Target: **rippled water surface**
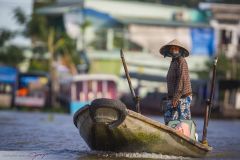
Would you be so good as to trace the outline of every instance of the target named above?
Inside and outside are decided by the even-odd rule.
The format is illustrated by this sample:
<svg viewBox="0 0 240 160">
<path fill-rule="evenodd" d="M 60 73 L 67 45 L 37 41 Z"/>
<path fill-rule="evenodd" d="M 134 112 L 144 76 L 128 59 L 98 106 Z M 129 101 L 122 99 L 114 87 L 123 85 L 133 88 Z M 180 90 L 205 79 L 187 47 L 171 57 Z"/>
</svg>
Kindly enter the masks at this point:
<svg viewBox="0 0 240 160">
<path fill-rule="evenodd" d="M 103 152 L 91 151 L 87 146 L 83 139 L 79 135 L 78 131 L 73 124 L 71 115 L 43 113 L 27 113 L 23 112 L 1 111 L 0 114 L 0 160 L 58 160 L 62 159 L 75 160 L 85 159 L 89 160 L 100 159 L 128 159 L 132 158 L 139 159 L 189 159 L 184 157 L 177 157 L 158 154 L 142 153 L 123 153 Z M 213 146 L 214 149 L 206 159 L 240 159 L 240 120 L 211 120 L 209 125 L 208 134 L 209 143 Z M 199 135 L 201 135 L 203 120 L 201 119 L 196 119 Z M 148 116 L 151 118 L 163 122 L 162 117 L 152 116 Z"/>
</svg>

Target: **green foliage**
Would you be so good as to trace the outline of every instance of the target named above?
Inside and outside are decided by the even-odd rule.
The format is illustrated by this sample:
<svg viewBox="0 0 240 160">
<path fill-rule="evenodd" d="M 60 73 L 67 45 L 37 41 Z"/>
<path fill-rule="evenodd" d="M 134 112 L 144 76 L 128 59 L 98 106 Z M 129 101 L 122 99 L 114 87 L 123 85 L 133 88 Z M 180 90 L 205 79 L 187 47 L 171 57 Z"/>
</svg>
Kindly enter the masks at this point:
<svg viewBox="0 0 240 160">
<path fill-rule="evenodd" d="M 17 33 L 11 31 L 7 29 L 0 29 L 0 63 L 3 64 L 12 66 L 16 66 L 23 61 L 25 57 L 24 57 L 22 48 L 19 47 L 14 45 L 6 45 L 5 43 L 15 37 Z M 27 20 L 25 15 L 23 11 L 19 8 L 16 8 L 14 11 L 14 15 L 16 19 L 21 25 L 26 23 Z"/>
<path fill-rule="evenodd" d="M 34 14 L 33 14 L 31 19 L 30 20 L 26 25 L 25 36 L 33 38 L 33 41 L 41 41 L 41 40 L 45 42 L 46 42 L 48 34 L 47 21 L 45 17 Z"/>
<path fill-rule="evenodd" d="M 5 29 L 0 29 L 0 63 L 3 64 L 12 66 L 16 66 L 24 60 L 23 50 L 19 47 L 14 45 L 10 45 L 6 46 L 5 43 L 10 40 L 15 36 L 15 33 L 10 31 L 11 30 Z"/>
<path fill-rule="evenodd" d="M 57 28 L 59 26 L 53 26 L 46 16 L 42 16 L 35 13 L 33 14 L 29 20 L 27 20 L 25 13 L 20 8 L 16 8 L 14 11 L 15 17 L 18 23 L 20 24 L 24 24 L 25 25 L 25 29 L 23 34 L 27 37 L 31 38 L 33 43 L 33 54 L 37 55 L 37 57 L 43 57 L 42 55 L 46 53 L 53 52 L 53 57 L 50 58 L 54 58 L 53 59 L 60 55 L 60 56 L 66 54 L 70 54 L 71 58 L 73 56 L 75 52 L 76 44 L 74 40 L 70 39 L 70 37 L 64 32 L 61 29 Z M 45 64 L 44 66 L 45 62 L 38 62 L 38 59 L 36 59 L 31 61 L 29 70 L 41 70 L 45 71 L 50 68 L 48 68 L 48 62 L 46 66 Z M 86 27 L 91 24 L 87 23 L 86 23 L 84 27 Z"/>
<path fill-rule="evenodd" d="M 113 40 L 114 48 L 118 48 L 118 49 L 126 47 L 128 50 L 141 51 L 142 49 L 142 47 L 135 43 L 129 40 L 125 42 L 127 46 L 124 46 L 124 41 L 123 36 L 119 37 L 121 36 L 114 36 L 114 42 Z"/>
<path fill-rule="evenodd" d="M 231 75 L 233 71 L 231 59 L 227 58 L 225 54 L 219 54 L 218 57 L 218 61 L 217 66 L 216 75 L 218 79 L 226 79 L 227 77 L 227 76 L 228 71 Z M 197 73 L 201 80 L 202 79 L 209 79 L 209 76 L 213 66 L 213 59 L 208 60 L 205 64 L 207 69 L 203 71 L 197 72 Z M 237 70 L 240 70 L 240 65 L 237 65 Z M 240 72 L 238 72 L 236 73 L 240 75 Z M 239 75 L 238 77 L 240 78 Z"/>
<path fill-rule="evenodd" d="M 124 44 L 124 40 L 123 37 L 115 36 L 114 35 L 114 39 L 113 44 L 115 48 L 123 48 Z"/>
<path fill-rule="evenodd" d="M 10 46 L 8 46 L 1 48 L 0 53 L 0 63 L 7 65 L 14 66 L 16 66 L 24 60 L 24 57 L 22 49 L 16 46 L 12 45 Z"/>
<path fill-rule="evenodd" d="M 82 31 L 85 32 L 86 28 L 87 28 L 93 24 L 88 20 L 86 20 L 81 26 Z"/>
<path fill-rule="evenodd" d="M 230 59 L 229 59 L 224 55 L 226 54 L 221 54 L 218 56 L 217 71 L 216 73 L 218 78 L 222 78 L 225 79 L 226 77 L 227 72 L 230 71 L 231 71 L 231 63 Z"/>
<path fill-rule="evenodd" d="M 5 42 L 11 39 L 14 35 L 15 34 L 10 31 L 6 29 L 0 29 L 0 47 L 4 46 Z"/>
<path fill-rule="evenodd" d="M 43 71 L 47 72 L 49 69 L 49 64 L 47 60 L 32 59 L 30 62 L 30 65 L 28 70 L 31 72 L 39 71 Z"/>
<path fill-rule="evenodd" d="M 60 37 L 59 36 L 57 40 L 56 38 L 55 44 L 56 52 L 60 53 L 61 54 L 65 53 L 63 52 L 68 52 L 71 56 L 75 51 L 76 46 L 76 42 L 69 37 L 66 33 L 62 33 Z"/>
<path fill-rule="evenodd" d="M 72 62 L 76 65 L 80 64 L 82 62 L 80 61 L 84 61 L 80 59 L 78 54 L 76 53 L 78 52 L 72 52 L 71 59 Z"/>
<path fill-rule="evenodd" d="M 92 46 L 94 49 L 105 50 L 106 48 L 106 41 L 107 37 L 106 30 L 101 30 L 99 29 L 96 33 L 96 37 L 94 41 L 90 42 L 92 43 L 88 45 Z"/>
<path fill-rule="evenodd" d="M 27 21 L 26 15 L 25 14 L 23 10 L 19 7 L 18 7 L 14 9 L 14 16 L 18 23 L 22 25 L 24 25 Z"/>
<path fill-rule="evenodd" d="M 120 70 L 121 64 L 119 60 L 94 60 L 92 63 L 90 70 L 90 73 L 104 73 L 118 75 L 120 74 Z"/>
<path fill-rule="evenodd" d="M 7 65 L 14 66 L 16 66 L 23 61 L 25 57 L 24 57 L 22 48 L 19 47 L 14 45 L 6 45 L 5 43 L 15 37 L 17 33 L 11 31 L 7 29 L 0 29 L 0 63 Z M 26 17 L 24 13 L 20 8 L 16 8 L 14 11 L 15 18 L 16 18 L 20 25 L 21 24 L 25 24 L 26 22 Z"/>
</svg>

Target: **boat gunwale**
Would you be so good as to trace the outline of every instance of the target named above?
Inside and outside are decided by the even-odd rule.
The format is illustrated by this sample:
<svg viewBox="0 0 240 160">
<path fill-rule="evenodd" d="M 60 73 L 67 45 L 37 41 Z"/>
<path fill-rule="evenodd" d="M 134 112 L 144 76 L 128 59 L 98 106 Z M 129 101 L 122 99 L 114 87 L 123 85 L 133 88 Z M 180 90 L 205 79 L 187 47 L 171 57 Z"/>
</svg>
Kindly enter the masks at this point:
<svg viewBox="0 0 240 160">
<path fill-rule="evenodd" d="M 211 151 L 212 149 L 212 147 L 210 146 L 206 146 L 201 143 L 190 138 L 184 135 L 169 127 L 159 122 L 149 118 L 143 115 L 127 109 L 127 111 L 128 115 L 143 121 L 147 123 L 158 127 L 167 131 L 168 132 L 169 132 L 185 140 L 189 143 L 196 146 L 201 149 L 202 149 L 206 151 Z"/>
<path fill-rule="evenodd" d="M 73 122 L 76 128 L 78 128 L 77 125 L 77 119 L 81 111 L 82 113 L 85 109 L 86 111 L 90 105 L 89 106 L 88 104 L 84 106 L 75 112 L 73 116 Z"/>
</svg>

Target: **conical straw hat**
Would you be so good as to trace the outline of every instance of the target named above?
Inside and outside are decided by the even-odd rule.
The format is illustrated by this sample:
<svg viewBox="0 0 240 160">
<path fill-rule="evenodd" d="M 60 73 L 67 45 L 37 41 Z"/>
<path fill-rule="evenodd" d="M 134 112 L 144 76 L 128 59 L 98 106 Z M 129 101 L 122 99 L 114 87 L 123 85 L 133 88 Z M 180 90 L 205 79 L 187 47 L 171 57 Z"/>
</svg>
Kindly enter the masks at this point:
<svg viewBox="0 0 240 160">
<path fill-rule="evenodd" d="M 189 52 L 187 48 L 176 39 L 173 40 L 167 44 L 160 48 L 159 52 L 165 57 L 166 56 L 171 57 L 169 53 L 170 46 L 177 46 L 181 48 L 182 55 L 185 57 L 189 56 Z"/>
</svg>

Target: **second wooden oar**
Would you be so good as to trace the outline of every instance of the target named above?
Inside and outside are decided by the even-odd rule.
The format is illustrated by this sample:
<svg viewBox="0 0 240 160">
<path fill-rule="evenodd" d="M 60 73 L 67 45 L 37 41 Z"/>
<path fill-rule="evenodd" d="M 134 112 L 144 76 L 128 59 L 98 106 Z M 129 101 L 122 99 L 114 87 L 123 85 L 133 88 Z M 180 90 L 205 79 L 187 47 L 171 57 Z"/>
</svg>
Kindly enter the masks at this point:
<svg viewBox="0 0 240 160">
<path fill-rule="evenodd" d="M 210 97 L 206 102 L 205 114 L 204 121 L 203 134 L 202 138 L 202 142 L 203 144 L 208 145 L 207 136 L 207 129 L 210 116 L 212 104 L 212 101 L 214 93 L 215 80 L 216 74 L 216 69 L 218 58 L 217 56 L 214 61 L 213 70 L 211 84 Z"/>
</svg>

